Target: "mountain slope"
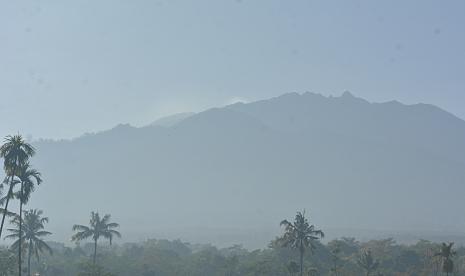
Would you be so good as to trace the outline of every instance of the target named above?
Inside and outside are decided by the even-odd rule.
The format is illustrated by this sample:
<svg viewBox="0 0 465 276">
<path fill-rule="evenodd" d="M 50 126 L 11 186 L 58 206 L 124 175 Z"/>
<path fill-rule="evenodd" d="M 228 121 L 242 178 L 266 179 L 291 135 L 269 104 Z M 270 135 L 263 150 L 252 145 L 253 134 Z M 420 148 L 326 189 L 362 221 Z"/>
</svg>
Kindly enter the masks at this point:
<svg viewBox="0 0 465 276">
<path fill-rule="evenodd" d="M 239 104 L 208 110 L 188 117 L 170 127 L 149 126 L 142 128 L 120 125 L 111 130 L 67 141 L 37 143 L 38 154 L 34 162 L 44 175 L 45 181 L 35 194 L 30 206 L 42 208 L 51 218 L 50 225 L 59 238 L 69 239 L 71 224 L 85 223 L 90 210 L 112 213 L 115 221 L 119 221 L 127 238 L 134 239 L 151 236 L 173 238 L 182 238 L 194 241 L 217 241 L 263 246 L 279 231 L 278 221 L 293 216 L 296 210 L 309 209 L 315 222 L 324 229 L 339 228 L 397 230 L 461 230 L 465 204 L 461 197 L 465 192 L 465 122 L 433 106 L 425 105 L 408 106 L 395 102 L 374 104 L 347 94 L 334 98 L 308 94 L 287 94 L 280 97 L 248 104 Z"/>
</svg>

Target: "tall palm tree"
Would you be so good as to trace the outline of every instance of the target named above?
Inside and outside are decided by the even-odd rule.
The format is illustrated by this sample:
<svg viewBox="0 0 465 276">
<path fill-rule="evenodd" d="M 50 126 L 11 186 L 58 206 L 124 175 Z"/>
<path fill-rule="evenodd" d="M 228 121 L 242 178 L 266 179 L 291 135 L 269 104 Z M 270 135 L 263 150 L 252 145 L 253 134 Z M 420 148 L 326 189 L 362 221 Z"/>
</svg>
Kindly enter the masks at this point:
<svg viewBox="0 0 465 276">
<path fill-rule="evenodd" d="M 26 249 L 28 253 L 28 276 L 31 276 L 30 266 L 33 253 L 39 261 L 39 254 L 45 251 L 52 255 L 52 250 L 42 238 L 53 234 L 44 230 L 45 224 L 49 221 L 48 217 L 42 217 L 44 211 L 35 209 L 33 210 L 26 210 L 24 213 L 24 222 L 23 220 L 24 227 L 21 231 L 15 228 L 7 230 L 12 233 L 5 238 L 17 239 L 11 246 L 13 250 L 17 249 L 19 250 Z M 17 226 L 21 223 L 21 219 L 18 215 L 12 221 L 13 225 Z"/>
<path fill-rule="evenodd" d="M 27 162 L 18 168 L 17 179 L 14 183 L 21 184 L 20 191 L 14 194 L 16 198 L 20 199 L 20 205 L 27 204 L 33 191 L 35 190 L 35 186 L 42 183 L 41 173 L 35 169 L 31 168 L 29 162 Z"/>
<path fill-rule="evenodd" d="M 0 227 L 0 238 L 1 238 L 3 230 L 6 214 L 7 216 L 9 202 L 13 195 L 13 189 L 15 185 L 15 177 L 17 173 L 18 168 L 26 163 L 30 157 L 31 157 L 35 154 L 35 150 L 33 146 L 28 143 L 23 139 L 21 135 L 16 135 L 12 136 L 6 136 L 4 143 L 0 148 L 0 157 L 4 159 L 4 169 L 9 180 L 9 189 L 7 195 L 6 194 L 5 206 Z"/>
<path fill-rule="evenodd" d="M 379 264 L 380 263 L 376 260 L 375 260 L 370 249 L 365 249 L 367 250 L 363 250 L 357 261 L 357 264 L 366 271 L 366 276 L 368 276 L 378 268 Z"/>
<path fill-rule="evenodd" d="M 79 225 L 74 225 L 72 230 L 77 232 L 72 237 L 72 241 L 79 241 L 87 239 L 92 238 L 94 245 L 93 264 L 96 265 L 97 246 L 97 242 L 101 236 L 102 237 L 108 239 L 109 239 L 111 245 L 114 236 L 121 238 L 121 233 L 113 229 L 119 227 L 119 223 L 110 223 L 111 216 L 107 213 L 102 219 L 97 212 L 91 212 L 91 217 L 89 226 Z"/>
<path fill-rule="evenodd" d="M 303 257 L 306 249 L 309 248 L 312 253 L 315 248 L 314 242 L 324 237 L 324 233 L 320 230 L 316 230 L 314 225 L 310 225 L 307 218 L 305 218 L 305 211 L 301 212 L 297 212 L 294 222 L 292 223 L 286 220 L 284 220 L 279 224 L 285 227 L 285 232 L 282 237 L 278 238 L 278 242 L 284 247 L 288 247 L 298 249 L 300 254 L 300 275 L 303 276 Z"/>
<path fill-rule="evenodd" d="M 443 266 L 443 272 L 445 272 L 447 276 L 449 273 L 453 273 L 454 268 L 454 264 L 452 260 L 452 259 L 456 254 L 456 253 L 452 248 L 454 244 L 455 243 L 451 243 L 445 244 L 447 243 L 442 243 L 441 247 L 440 252 L 436 253 L 435 256 L 439 256 L 442 260 Z"/>
<path fill-rule="evenodd" d="M 19 198 L 20 202 L 19 221 L 18 225 L 20 234 L 22 231 L 22 226 L 23 204 L 27 203 L 30 198 L 31 194 L 35 190 L 35 185 L 39 185 L 42 181 L 40 172 L 30 167 L 29 162 L 26 162 L 18 168 L 17 173 L 17 178 L 20 180 L 14 181 L 20 184 L 20 192 L 15 193 L 15 197 Z M 20 247 L 18 247 L 18 253 L 20 265 L 21 265 L 21 261 L 22 251 Z M 19 243 L 22 244 L 21 240 L 23 236 L 19 236 Z"/>
<path fill-rule="evenodd" d="M 2 219 L 0 227 L 0 239 L 2 234 L 5 220 L 8 211 L 8 207 L 10 200 L 13 196 L 13 189 L 15 185 L 15 177 L 18 173 L 18 169 L 22 166 L 27 163 L 28 159 L 35 154 L 35 150 L 33 146 L 28 143 L 23 139 L 21 135 L 15 135 L 13 136 L 6 136 L 4 144 L 0 148 L 0 157 L 4 158 L 4 169 L 8 178 L 10 178 L 9 185 L 9 189 L 6 198 L 4 211 L 2 215 Z M 21 251 L 18 258 L 19 276 L 21 276 L 22 272 L 21 267 L 22 262 L 21 257 Z M 20 216 L 22 215 L 20 211 Z"/>
</svg>

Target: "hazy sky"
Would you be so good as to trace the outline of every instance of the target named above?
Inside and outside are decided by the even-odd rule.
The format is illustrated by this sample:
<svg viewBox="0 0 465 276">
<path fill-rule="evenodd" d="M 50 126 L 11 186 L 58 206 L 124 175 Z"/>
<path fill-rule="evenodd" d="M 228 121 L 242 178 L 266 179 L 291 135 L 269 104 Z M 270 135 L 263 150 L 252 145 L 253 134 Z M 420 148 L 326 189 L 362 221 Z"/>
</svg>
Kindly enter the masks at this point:
<svg viewBox="0 0 465 276">
<path fill-rule="evenodd" d="M 20 1 L 0 0 L 0 135 L 19 132 L 37 137 L 74 137 L 86 132 L 107 129 L 119 123 L 146 124 L 161 116 L 184 111 L 196 111 L 240 100 L 248 101 L 276 96 L 283 93 L 308 91 L 337 95 L 346 90 L 372 101 L 398 100 L 407 103 L 425 102 L 435 104 L 465 119 L 465 1 L 397 0 L 373 1 L 247 0 L 169 0 L 164 1 L 148 0 L 28 0 Z"/>
</svg>

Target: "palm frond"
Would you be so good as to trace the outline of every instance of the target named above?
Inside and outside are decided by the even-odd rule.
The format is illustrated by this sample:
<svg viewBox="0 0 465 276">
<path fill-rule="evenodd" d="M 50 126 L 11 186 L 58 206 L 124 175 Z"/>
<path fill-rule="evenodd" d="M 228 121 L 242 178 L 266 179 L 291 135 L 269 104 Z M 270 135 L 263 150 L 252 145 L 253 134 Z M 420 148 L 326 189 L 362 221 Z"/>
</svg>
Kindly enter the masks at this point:
<svg viewBox="0 0 465 276">
<path fill-rule="evenodd" d="M 86 226 L 82 225 L 73 225 L 72 230 L 75 231 L 90 231 L 90 228 Z"/>
<path fill-rule="evenodd" d="M 119 223 L 110 222 L 111 215 L 107 214 L 102 217 L 100 217 L 99 213 L 92 211 L 89 226 L 79 225 L 73 225 L 73 231 L 77 232 L 72 237 L 72 241 L 77 241 L 85 239 L 92 237 L 96 241 L 101 237 L 105 238 L 110 240 L 110 244 L 112 243 L 113 237 L 121 237 L 120 233 L 113 229 L 119 227 Z"/>
</svg>

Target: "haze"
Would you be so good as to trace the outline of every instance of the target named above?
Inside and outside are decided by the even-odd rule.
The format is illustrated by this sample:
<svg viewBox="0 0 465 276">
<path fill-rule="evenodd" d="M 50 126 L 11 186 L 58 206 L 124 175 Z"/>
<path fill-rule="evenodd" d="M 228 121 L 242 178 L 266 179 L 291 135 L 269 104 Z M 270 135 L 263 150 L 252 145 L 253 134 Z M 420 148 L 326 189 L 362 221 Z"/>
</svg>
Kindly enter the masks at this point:
<svg viewBox="0 0 465 276">
<path fill-rule="evenodd" d="M 461 0 L 362 1 L 260 0 L 32 0 L 14 1 L 0 0 L 0 181 L 0 275 L 86 276 L 254 276 L 465 275 L 465 2 Z"/>
<path fill-rule="evenodd" d="M 465 58 L 463 52 L 465 41 L 463 33 L 465 3 L 461 1 L 317 1 L 249 1 L 119 1 L 37 1 L 1 1 L 0 18 L 0 117 L 4 118 L 0 127 L 0 136 L 18 132 L 38 138 L 69 138 L 110 128 L 120 123 L 142 126 L 168 114 L 197 111 L 238 101 L 253 101 L 292 92 L 314 91 L 326 95 L 338 95 L 347 89 L 371 101 L 399 100 L 405 103 L 432 103 L 464 118 Z"/>
</svg>

